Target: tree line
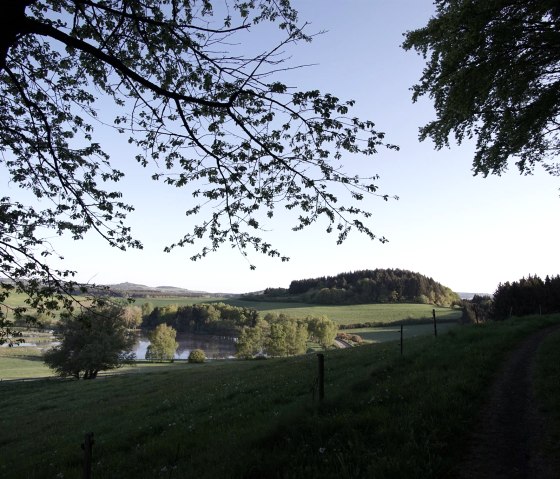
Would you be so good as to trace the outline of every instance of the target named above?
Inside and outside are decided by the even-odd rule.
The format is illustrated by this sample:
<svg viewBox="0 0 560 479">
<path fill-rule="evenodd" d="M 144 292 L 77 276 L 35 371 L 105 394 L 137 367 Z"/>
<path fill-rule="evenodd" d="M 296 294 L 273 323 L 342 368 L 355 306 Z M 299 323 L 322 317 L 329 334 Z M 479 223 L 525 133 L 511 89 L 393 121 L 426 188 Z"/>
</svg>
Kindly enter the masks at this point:
<svg viewBox="0 0 560 479">
<path fill-rule="evenodd" d="M 181 306 L 173 304 L 154 308 L 142 319 L 142 328 L 153 330 L 164 324 L 179 332 L 202 333 L 228 335 L 237 337 L 238 357 L 251 357 L 256 355 L 285 356 L 305 353 L 307 341 L 313 341 L 325 348 L 333 344 L 339 326 L 333 321 L 325 317 L 308 316 L 304 318 L 296 318 L 282 314 L 268 313 L 262 317 L 257 309 L 233 306 L 222 303 L 200 304 Z M 141 308 L 147 312 L 150 308 L 145 304 Z"/>
<path fill-rule="evenodd" d="M 325 349 L 333 344 L 338 330 L 337 324 L 325 317 L 292 318 L 286 315 L 269 313 L 261 318 L 258 311 L 248 308 L 236 307 L 219 303 L 214 305 L 204 304 L 179 307 L 172 305 L 154 308 L 144 318 L 142 325 L 150 328 L 149 334 L 150 344 L 146 353 L 146 359 L 154 361 L 172 361 L 178 346 L 176 341 L 177 327 L 182 331 L 224 331 L 224 324 L 237 338 L 237 357 L 248 358 L 258 356 L 286 356 L 306 353 L 307 341 L 314 341 Z M 58 344 L 45 353 L 43 361 L 60 376 L 89 379 L 95 379 L 99 372 L 121 367 L 134 361 L 133 347 L 136 341 L 133 330 L 137 327 L 137 311 L 149 311 L 149 305 L 123 307 L 116 303 L 100 304 L 93 307 L 83 308 L 79 314 L 63 313 L 57 326 Z M 194 350 L 189 357 L 189 362 L 204 362 L 204 351 Z"/>
<path fill-rule="evenodd" d="M 529 276 L 516 281 L 499 284 L 493 297 L 492 306 L 492 315 L 494 319 L 501 320 L 505 319 L 511 316 L 520 316 L 532 314 L 547 314 L 560 312 L 560 275 L 551 277 L 547 276 L 543 281 L 539 276 Z"/>
<path fill-rule="evenodd" d="M 513 316 L 522 316 L 538 314 L 550 314 L 560 312 L 560 276 L 547 277 L 543 280 L 539 277 L 530 275 L 526 278 L 524 277 L 517 281 L 500 283 L 492 296 L 486 295 L 475 295 L 472 299 L 463 301 L 463 321 L 469 323 L 478 323 L 490 320 L 503 320 Z"/>
<path fill-rule="evenodd" d="M 179 332 L 203 333 L 227 335 L 236 335 L 244 327 L 255 327 L 260 312 L 252 308 L 236 307 L 224 303 L 198 304 L 180 306 L 173 304 L 151 308 L 148 303 L 143 306 L 144 315 L 141 324 L 144 329 L 153 329 L 160 324 L 167 324 Z"/>
<path fill-rule="evenodd" d="M 400 302 L 432 304 L 443 306 L 450 306 L 461 303 L 459 296 L 450 289 L 430 278 L 418 273 L 406 270 L 396 269 L 375 269 L 341 273 L 335 276 L 326 276 L 292 281 L 288 289 L 276 288 L 268 288 L 261 297 L 268 298 L 282 297 L 287 298 L 296 298 L 306 302 L 320 304 L 399 303 Z"/>
</svg>

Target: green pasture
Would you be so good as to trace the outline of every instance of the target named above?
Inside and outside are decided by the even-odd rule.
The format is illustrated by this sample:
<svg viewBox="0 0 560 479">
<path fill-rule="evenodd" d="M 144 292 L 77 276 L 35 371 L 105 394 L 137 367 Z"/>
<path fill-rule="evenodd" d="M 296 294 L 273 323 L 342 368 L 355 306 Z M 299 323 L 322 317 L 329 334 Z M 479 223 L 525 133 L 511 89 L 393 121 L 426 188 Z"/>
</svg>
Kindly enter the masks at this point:
<svg viewBox="0 0 560 479">
<path fill-rule="evenodd" d="M 0 356 L 0 381 L 11 379 L 40 378 L 49 377 L 53 376 L 53 372 L 45 365 L 40 357 L 13 355 L 15 356 Z"/>
<path fill-rule="evenodd" d="M 438 320 L 443 321 L 451 321 L 458 320 L 461 316 L 461 310 L 450 308 L 434 307 L 433 305 L 405 303 L 389 304 L 329 305 L 315 305 L 303 303 L 246 301 L 233 298 L 138 298 L 135 303 L 139 305 L 145 302 L 149 302 L 156 306 L 162 306 L 171 304 L 184 305 L 221 302 L 239 307 L 253 308 L 263 313 L 282 313 L 295 317 L 318 316 L 326 316 L 342 325 L 367 322 L 378 323 L 392 323 L 404 320 L 432 320 L 432 310 L 435 309 Z"/>
<path fill-rule="evenodd" d="M 53 376 L 52 370 L 45 366 L 42 360 L 42 352 L 44 346 L 52 341 L 52 336 L 44 333 L 30 332 L 26 332 L 22 338 L 27 342 L 22 346 L 7 347 L 6 345 L 0 346 L 0 380 L 32 378 L 36 378 Z"/>
<path fill-rule="evenodd" d="M 342 332 L 350 334 L 357 334 L 367 341 L 375 343 L 400 340 L 400 325 L 392 325 L 390 326 L 385 326 L 369 328 L 356 328 L 343 330 Z M 407 324 L 403 326 L 403 340 L 405 341 L 412 338 L 429 335 L 434 335 L 434 328 L 433 324 Z M 458 327 L 457 323 L 442 323 L 437 325 L 437 335 L 443 334 L 452 329 Z"/>
<path fill-rule="evenodd" d="M 237 298 L 193 297 L 149 297 L 145 298 L 136 298 L 134 304 L 139 306 L 145 303 L 151 303 L 155 308 L 175 304 L 181 306 L 204 303 L 213 303 L 222 302 L 233 306 L 253 308 L 265 314 L 269 312 L 278 314 L 283 313 L 294 317 L 317 316 L 326 316 L 342 325 L 367 322 L 381 324 L 399 322 L 405 320 L 430 320 L 432 316 L 432 310 L 435 309 L 438 320 L 443 321 L 452 321 L 457 320 L 462 316 L 459 309 L 435 307 L 433 305 L 405 303 L 389 304 L 332 305 L 315 305 L 303 303 L 244 301 Z M 10 296 L 8 303 L 11 307 L 24 306 L 25 295 L 21 294 L 15 294 Z"/>
<path fill-rule="evenodd" d="M 550 324 L 560 324 L 560 315 L 545 317 L 534 317 L 481 325 L 459 326 L 438 335 L 409 339 L 402 357 L 393 342 L 325 352 L 325 399 L 320 405 L 313 393 L 317 375 L 317 356 L 313 354 L 283 359 L 213 362 L 194 366 L 183 362 L 153 367 L 141 364 L 136 374 L 120 374 L 89 381 L 59 381 L 1 382 L 0 476 L 4 478 L 25 478 L 82 477 L 82 442 L 86 432 L 94 432 L 93 478 L 216 478 L 298 477 L 313 478 L 370 477 L 378 478 L 413 477 L 432 478 L 459 477 L 455 467 L 464 452 L 464 445 L 477 421 L 477 414 L 504 358 L 526 335 Z M 560 337 L 552 338 L 537 365 L 540 379 L 539 399 L 552 390 L 549 406 L 557 405 L 560 394 L 557 384 Z M 549 443 L 557 448 L 558 426 L 549 421 Z"/>
<path fill-rule="evenodd" d="M 6 302 L 9 307 L 4 306 L 0 308 L 2 312 L 9 320 L 13 319 L 13 314 L 10 308 L 26 307 L 25 300 L 28 296 L 21 293 L 12 293 L 9 297 L 8 301 Z"/>
<path fill-rule="evenodd" d="M 276 303 L 254 302 L 236 301 L 235 305 L 241 306 L 247 303 L 252 307 L 260 311 L 267 312 L 284 313 L 292 316 L 303 317 L 310 315 L 317 316 L 326 316 L 342 325 L 371 322 L 376 323 L 392 323 L 404 320 L 432 320 L 432 310 L 435 309 L 438 320 L 443 321 L 449 321 L 458 320 L 461 316 L 461 310 L 457 309 L 434 307 L 433 305 L 404 303 L 400 304 L 370 304 L 348 305 L 312 305 L 300 303 Z"/>
</svg>

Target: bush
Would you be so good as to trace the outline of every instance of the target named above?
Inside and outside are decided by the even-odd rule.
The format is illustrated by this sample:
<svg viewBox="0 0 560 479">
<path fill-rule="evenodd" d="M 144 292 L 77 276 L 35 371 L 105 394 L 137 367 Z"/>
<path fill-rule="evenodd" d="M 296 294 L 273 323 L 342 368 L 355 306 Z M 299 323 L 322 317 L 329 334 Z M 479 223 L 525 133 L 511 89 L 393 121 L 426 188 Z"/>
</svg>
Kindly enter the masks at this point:
<svg viewBox="0 0 560 479">
<path fill-rule="evenodd" d="M 196 349 L 191 351 L 188 358 L 188 362 L 191 363 L 204 363 L 206 359 L 206 357 L 204 351 L 200 349 Z"/>
</svg>

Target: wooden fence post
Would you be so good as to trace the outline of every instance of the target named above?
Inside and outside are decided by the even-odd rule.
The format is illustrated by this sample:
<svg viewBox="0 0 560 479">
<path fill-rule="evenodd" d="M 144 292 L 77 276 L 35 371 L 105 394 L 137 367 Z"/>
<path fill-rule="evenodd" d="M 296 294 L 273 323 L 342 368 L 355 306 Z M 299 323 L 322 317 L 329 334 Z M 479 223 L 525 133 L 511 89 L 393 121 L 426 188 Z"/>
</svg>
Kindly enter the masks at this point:
<svg viewBox="0 0 560 479">
<path fill-rule="evenodd" d="M 84 443 L 80 446 L 84 451 L 83 474 L 83 479 L 91 479 L 92 475 L 92 450 L 94 443 L 93 436 L 95 435 L 91 432 L 85 434 Z"/>
<path fill-rule="evenodd" d="M 318 385 L 319 397 L 319 401 L 322 401 L 324 397 L 324 354 L 320 353 L 317 354 L 318 360 Z"/>
<path fill-rule="evenodd" d="M 401 357 L 403 354 L 403 326 L 401 323 L 400 328 L 400 351 Z"/>
<path fill-rule="evenodd" d="M 437 330 L 436 313 L 434 308 L 432 311 L 433 316 L 434 330 L 434 336 L 437 337 Z"/>
</svg>

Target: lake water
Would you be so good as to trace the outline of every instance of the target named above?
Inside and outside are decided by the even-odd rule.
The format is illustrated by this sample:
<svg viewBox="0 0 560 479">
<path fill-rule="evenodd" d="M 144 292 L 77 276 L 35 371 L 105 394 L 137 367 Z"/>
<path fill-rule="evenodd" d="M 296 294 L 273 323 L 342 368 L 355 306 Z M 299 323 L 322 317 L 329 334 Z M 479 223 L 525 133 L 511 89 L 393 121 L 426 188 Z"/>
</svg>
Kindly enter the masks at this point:
<svg viewBox="0 0 560 479">
<path fill-rule="evenodd" d="M 191 351 L 195 349 L 202 349 L 205 353 L 207 358 L 226 358 L 233 357 L 236 352 L 235 342 L 232 338 L 208 335 L 197 335 L 185 333 L 178 333 L 176 339 L 179 345 L 175 355 L 175 359 L 187 359 Z M 146 350 L 150 343 L 145 333 L 139 333 L 138 338 L 133 350 L 137 359 L 141 360 L 145 359 Z"/>
</svg>

